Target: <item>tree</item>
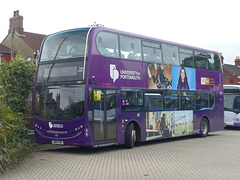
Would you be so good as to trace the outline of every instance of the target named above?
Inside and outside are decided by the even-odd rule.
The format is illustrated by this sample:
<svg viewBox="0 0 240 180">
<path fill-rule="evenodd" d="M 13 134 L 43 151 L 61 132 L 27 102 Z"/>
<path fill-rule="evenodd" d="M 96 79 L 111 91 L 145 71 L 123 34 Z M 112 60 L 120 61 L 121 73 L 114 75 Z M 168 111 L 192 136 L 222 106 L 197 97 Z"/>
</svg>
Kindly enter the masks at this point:
<svg viewBox="0 0 240 180">
<path fill-rule="evenodd" d="M 26 60 L 25 59 L 22 55 L 18 54 L 17 54 L 14 60 L 13 58 L 10 63 L 7 63 L 3 62 L 1 66 L 0 73 L 0 84 L 2 85 L 3 91 L 3 100 L 6 104 L 8 106 L 15 112 L 20 112 L 24 113 L 26 110 L 25 101 L 28 99 L 29 95 L 32 91 L 34 84 L 34 76 L 36 71 L 36 67 L 34 63 L 34 62 Z"/>
</svg>

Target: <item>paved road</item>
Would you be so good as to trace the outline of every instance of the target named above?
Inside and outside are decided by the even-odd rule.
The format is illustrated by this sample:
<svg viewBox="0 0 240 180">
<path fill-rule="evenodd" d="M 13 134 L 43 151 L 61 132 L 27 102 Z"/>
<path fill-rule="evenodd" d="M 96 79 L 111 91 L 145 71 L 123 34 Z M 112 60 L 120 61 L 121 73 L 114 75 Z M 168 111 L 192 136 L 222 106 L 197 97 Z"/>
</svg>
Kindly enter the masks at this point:
<svg viewBox="0 0 240 180">
<path fill-rule="evenodd" d="M 108 179 L 112 180 L 117 179 L 128 179 L 132 180 L 147 179 L 205 179 L 203 180 L 212 179 L 240 179 L 240 130 L 224 130 L 212 133 L 206 138 L 202 138 L 194 136 L 174 139 L 157 141 L 144 143 L 133 149 L 125 149 L 119 146 L 113 147 L 107 147 L 95 149 L 88 149 L 72 147 L 64 147 L 52 149 L 44 149 L 35 151 L 30 154 L 14 167 L 5 173 L 5 175 L 0 174 L 0 179 L 43 180 L 47 179 L 68 180 L 73 180 L 77 179 L 82 180 L 103 180 Z"/>
</svg>

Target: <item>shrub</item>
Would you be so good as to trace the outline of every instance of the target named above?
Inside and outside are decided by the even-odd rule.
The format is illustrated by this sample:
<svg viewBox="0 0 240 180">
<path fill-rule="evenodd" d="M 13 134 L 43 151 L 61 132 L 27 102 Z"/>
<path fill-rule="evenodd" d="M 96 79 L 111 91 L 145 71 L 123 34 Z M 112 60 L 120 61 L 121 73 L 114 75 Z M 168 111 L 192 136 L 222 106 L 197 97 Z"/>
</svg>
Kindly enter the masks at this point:
<svg viewBox="0 0 240 180">
<path fill-rule="evenodd" d="M 14 60 L 13 58 L 10 63 L 2 63 L 0 71 L 0 82 L 2 86 L 3 90 L 2 95 L 3 93 L 3 99 L 6 104 L 15 112 L 20 112 L 24 113 L 26 110 L 25 102 L 28 98 L 33 88 L 34 82 L 34 78 L 36 67 L 34 63 L 25 59 L 22 55 L 18 54 L 17 54 Z"/>
<path fill-rule="evenodd" d="M 25 126 L 25 122 L 23 116 L 26 109 L 25 102 L 28 98 L 33 88 L 35 71 L 36 67 L 33 62 L 25 60 L 23 56 L 17 54 L 16 58 L 12 59 L 10 63 L 2 63 L 0 70 L 0 83 L 2 87 L 0 93 L 2 99 L 0 99 L 0 171 L 4 172 L 3 171 L 7 164 L 9 162 L 17 158 L 10 155 L 12 150 L 21 149 L 28 144 L 27 136 L 28 130 Z"/>
<path fill-rule="evenodd" d="M 7 165 L 5 164 L 8 163 L 9 157 L 9 150 L 7 148 L 7 141 L 5 128 L 9 128 L 2 125 L 4 124 L 1 121 L 0 123 L 0 171 L 3 172 L 3 168 Z"/>
<path fill-rule="evenodd" d="M 8 107 L 6 107 L 0 100 L 0 168 L 2 172 L 4 170 L 3 169 L 9 161 L 16 159 L 16 158 L 9 155 L 10 151 L 23 148 L 24 147 L 28 145 L 27 134 L 28 130 L 25 126 L 24 123 L 23 114 L 21 113 L 15 113 Z"/>
</svg>

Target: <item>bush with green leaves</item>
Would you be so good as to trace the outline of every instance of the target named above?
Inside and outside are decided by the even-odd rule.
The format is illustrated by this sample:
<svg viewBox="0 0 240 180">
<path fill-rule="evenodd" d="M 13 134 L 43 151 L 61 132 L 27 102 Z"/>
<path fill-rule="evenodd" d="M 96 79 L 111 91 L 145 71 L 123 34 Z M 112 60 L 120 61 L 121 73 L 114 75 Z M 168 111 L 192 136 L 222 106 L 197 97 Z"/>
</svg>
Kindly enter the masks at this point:
<svg viewBox="0 0 240 180">
<path fill-rule="evenodd" d="M 2 63 L 0 67 L 0 84 L 2 87 L 1 91 L 0 108 L 0 171 L 2 171 L 8 162 L 13 160 L 17 158 L 10 155 L 13 150 L 21 149 L 25 147 L 29 144 L 27 136 L 28 130 L 25 126 L 24 113 L 27 107 L 25 102 L 28 100 L 29 95 L 32 91 L 34 83 L 34 79 L 36 67 L 34 63 L 25 59 L 21 54 L 17 54 L 14 60 L 13 58 L 10 63 Z"/>
<path fill-rule="evenodd" d="M 3 169 L 9 161 L 13 160 L 14 158 L 15 157 L 10 157 L 10 150 L 18 149 L 24 147 L 26 143 L 22 142 L 27 139 L 27 133 L 23 132 L 22 127 L 21 127 L 24 122 L 23 123 L 23 118 L 21 113 L 15 113 L 8 107 L 6 107 L 0 100 L 0 168 L 2 172 L 4 170 Z"/>
<path fill-rule="evenodd" d="M 25 101 L 28 99 L 29 95 L 32 91 L 34 84 L 34 78 L 36 70 L 36 66 L 33 61 L 29 61 L 25 59 L 22 55 L 18 54 L 17 54 L 14 60 L 13 58 L 10 63 L 4 63 L 4 61 L 1 65 L 0 72 L 0 83 L 2 87 L 3 91 L 2 92 L 4 102 L 15 112 L 20 112 L 24 113 L 26 110 Z"/>
<path fill-rule="evenodd" d="M 0 171 L 3 172 L 3 168 L 5 167 L 9 160 L 9 150 L 7 148 L 7 141 L 5 128 L 7 128 L 9 127 L 5 127 L 1 121 L 0 122 Z"/>
</svg>

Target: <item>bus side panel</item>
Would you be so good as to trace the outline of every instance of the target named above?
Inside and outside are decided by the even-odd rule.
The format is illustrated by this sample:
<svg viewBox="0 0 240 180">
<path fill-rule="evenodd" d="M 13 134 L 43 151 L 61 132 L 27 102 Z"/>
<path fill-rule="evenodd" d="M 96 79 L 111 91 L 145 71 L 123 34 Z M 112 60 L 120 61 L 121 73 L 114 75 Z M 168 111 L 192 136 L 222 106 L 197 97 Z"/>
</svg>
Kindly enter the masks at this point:
<svg viewBox="0 0 240 180">
<path fill-rule="evenodd" d="M 211 110 L 197 110 L 195 111 L 194 112 L 194 123 L 193 121 L 194 127 L 194 134 L 200 134 L 200 124 L 203 117 L 204 119 L 204 117 L 208 119 L 210 128 L 210 131 L 212 131 L 212 127 L 213 129 L 215 125 L 214 116 L 214 112 Z"/>
<path fill-rule="evenodd" d="M 146 141 L 146 113 L 144 112 L 138 113 L 140 112 L 132 112 L 130 113 L 125 113 L 119 114 L 118 119 L 118 144 L 125 144 L 125 130 L 128 124 L 132 122 L 133 123 L 137 123 L 139 125 L 141 133 L 141 141 Z"/>
<path fill-rule="evenodd" d="M 196 90 L 199 91 L 208 91 L 215 92 L 215 103 L 213 109 L 195 111 L 196 119 L 195 118 L 194 129 L 196 130 L 200 128 L 199 125 L 201 120 L 204 116 L 208 117 L 210 125 L 210 131 L 222 130 L 224 127 L 224 119 L 223 98 L 223 89 L 222 82 L 223 84 L 222 74 L 221 72 L 204 70 L 200 69 L 196 69 Z"/>
<path fill-rule="evenodd" d="M 224 117 L 223 111 L 213 110 L 196 110 L 198 111 L 194 111 L 194 134 L 199 134 L 200 132 L 200 123 L 202 119 L 204 117 L 208 119 L 209 123 L 210 129 L 209 129 L 211 132 L 219 130 L 223 130 L 224 128 L 224 124 L 223 115 Z M 216 109 L 218 109 L 217 107 Z"/>
</svg>

